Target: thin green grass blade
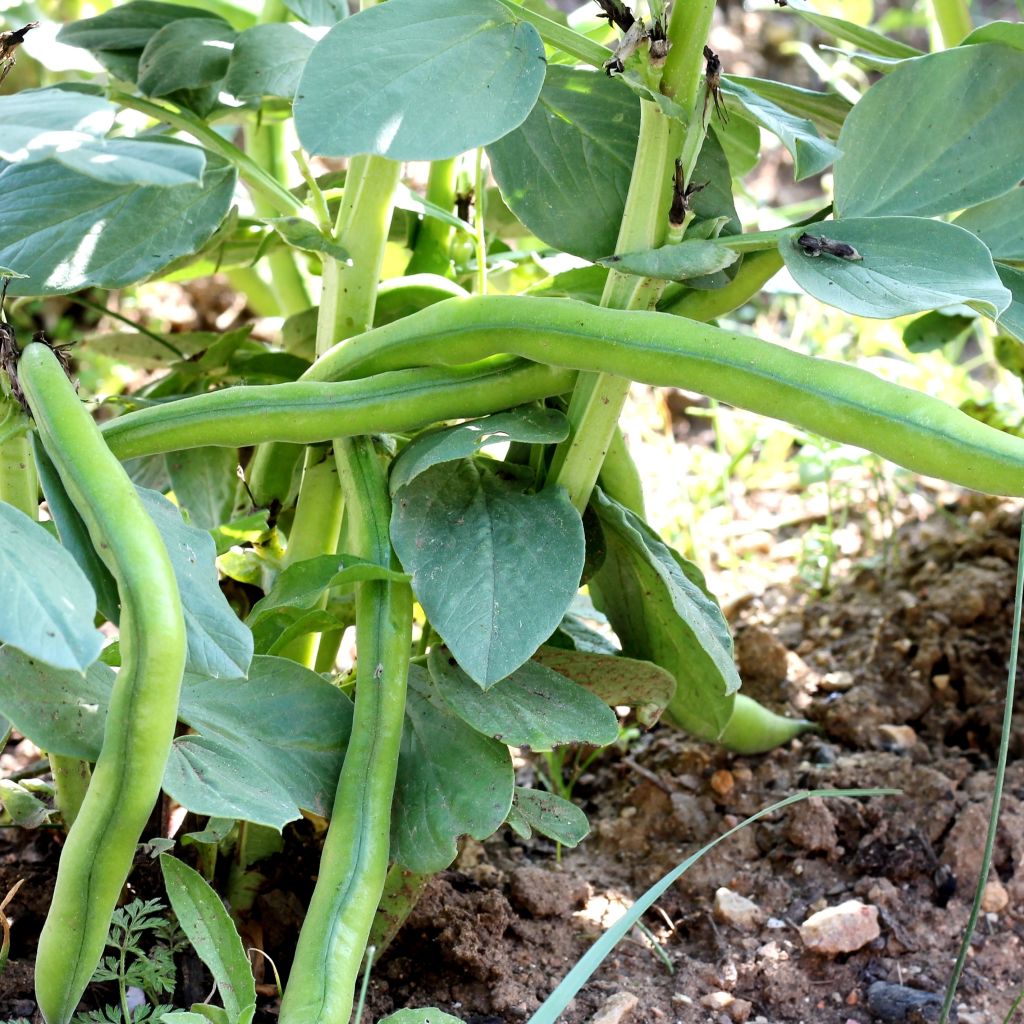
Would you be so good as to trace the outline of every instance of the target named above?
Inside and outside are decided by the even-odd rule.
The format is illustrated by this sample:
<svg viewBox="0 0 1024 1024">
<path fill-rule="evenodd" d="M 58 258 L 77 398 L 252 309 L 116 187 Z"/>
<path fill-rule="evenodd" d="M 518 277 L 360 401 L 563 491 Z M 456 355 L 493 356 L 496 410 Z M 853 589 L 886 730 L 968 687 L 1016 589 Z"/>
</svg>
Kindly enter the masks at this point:
<svg viewBox="0 0 1024 1024">
<path fill-rule="evenodd" d="M 710 842 L 682 862 L 645 892 L 633 905 L 628 912 L 607 930 L 589 949 L 529 1020 L 527 1024 L 554 1024 L 570 1002 L 617 944 L 629 931 L 646 911 L 695 863 L 718 844 L 743 828 L 790 805 L 812 797 L 832 798 L 839 797 L 867 797 L 899 794 L 901 790 L 880 788 L 862 789 L 821 789 L 796 793 L 754 814 Z"/>
<path fill-rule="evenodd" d="M 1024 516 L 1022 514 L 1010 655 L 1001 734 L 989 822 L 982 862 L 970 915 L 954 969 L 948 985 L 939 1024 L 947 1024 L 957 989 L 969 952 L 971 940 L 980 914 L 983 893 L 990 871 L 997 831 L 1011 733 L 1022 610 L 1022 599 L 1024 595 Z M 1011 1010 L 1011 1015 L 1019 1003 L 1019 999 Z"/>
</svg>

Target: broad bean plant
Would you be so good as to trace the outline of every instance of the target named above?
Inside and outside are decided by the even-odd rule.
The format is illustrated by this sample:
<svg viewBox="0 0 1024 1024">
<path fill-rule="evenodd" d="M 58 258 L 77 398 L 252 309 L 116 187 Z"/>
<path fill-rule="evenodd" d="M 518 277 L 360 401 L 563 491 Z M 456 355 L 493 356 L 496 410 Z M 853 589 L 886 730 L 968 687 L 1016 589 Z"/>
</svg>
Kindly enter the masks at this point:
<svg viewBox="0 0 1024 1024">
<path fill-rule="evenodd" d="M 208 885 L 219 849 L 306 816 L 326 827 L 320 868 L 280 1003 L 282 1024 L 347 1024 L 366 947 L 386 945 L 430 876 L 454 861 L 460 836 L 487 837 L 503 825 L 575 846 L 588 831 L 583 813 L 559 796 L 516 786 L 510 747 L 607 746 L 620 735 L 616 706 L 742 753 L 765 752 L 807 728 L 741 695 L 729 627 L 701 572 L 645 523 L 641 481 L 617 425 L 630 382 L 686 389 L 877 453 L 902 466 L 991 494 L 1024 496 L 1024 442 L 923 393 L 715 325 L 783 268 L 808 295 L 861 317 L 918 315 L 917 332 L 950 339 L 970 327 L 1018 355 L 1024 332 L 1024 25 L 997 22 L 973 30 L 956 2 L 936 3 L 941 37 L 929 53 L 789 0 L 764 16 L 806 21 L 846 44 L 874 81 L 859 98 L 731 74 L 714 48 L 714 0 L 601 0 L 573 24 L 542 0 L 366 0 L 354 15 L 343 0 L 191 5 L 131 0 L 61 27 L 58 39 L 92 71 L 25 78 L 37 26 L 27 17 L 0 38 L 0 72 L 17 90 L 0 98 L 0 270 L 7 296 L 0 332 L 0 518 L 5 536 L 0 631 L 0 714 L 49 755 L 56 808 L 14 783 L 4 784 L 7 816 L 68 829 L 36 966 L 38 1004 L 48 1024 L 68 1024 L 94 974 L 140 839 L 159 841 L 176 806 L 203 824 L 162 857 L 172 903 L 186 934 L 210 955 L 223 1006 L 162 1012 L 162 1021 L 252 1021 L 256 995 L 228 915 Z M 46 296 L 67 296 L 104 310 L 140 281 L 191 281 L 221 271 L 278 333 L 156 333 L 141 323 L 67 347 L 39 332 Z M 796 179 L 832 179 L 815 215 L 771 231 L 743 231 L 733 185 L 758 164 L 762 133 L 778 137 Z M 72 381 L 78 354 L 136 367 L 139 386 L 94 408 Z M 355 625 L 356 669 L 336 674 L 342 634 Z"/>
</svg>

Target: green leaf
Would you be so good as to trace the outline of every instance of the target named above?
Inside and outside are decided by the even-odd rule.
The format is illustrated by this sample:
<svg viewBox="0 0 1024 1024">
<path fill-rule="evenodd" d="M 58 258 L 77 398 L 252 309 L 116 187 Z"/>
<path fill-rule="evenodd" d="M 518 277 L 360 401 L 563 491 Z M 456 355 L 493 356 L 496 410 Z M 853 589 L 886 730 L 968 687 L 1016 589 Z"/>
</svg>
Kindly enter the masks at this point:
<svg viewBox="0 0 1024 1024">
<path fill-rule="evenodd" d="M 256 656 L 247 679 L 217 680 L 186 674 L 178 716 L 196 732 L 175 739 L 163 782 L 168 795 L 196 814 L 249 820 L 279 830 L 288 822 L 299 818 L 303 809 L 328 818 L 353 716 L 351 702 L 335 687 L 313 671 L 287 659 Z"/>
<path fill-rule="evenodd" d="M 737 178 L 745 177 L 757 164 L 760 158 L 761 140 L 760 130 L 757 125 L 743 117 L 731 118 L 726 124 L 716 123 L 711 130 L 726 154 L 729 170 L 732 177 Z"/>
<path fill-rule="evenodd" d="M 354 623 L 354 615 L 345 621 L 329 610 L 316 608 L 305 612 L 294 609 L 279 609 L 270 616 L 263 619 L 254 629 L 254 639 L 257 652 L 274 655 L 283 652 L 294 640 L 312 633 L 336 629 L 343 629 Z"/>
<path fill-rule="evenodd" d="M 553 298 L 569 298 L 589 302 L 596 305 L 601 301 L 608 273 L 605 268 L 597 266 L 585 266 L 571 269 L 548 278 L 527 290 L 527 294 Z"/>
<path fill-rule="evenodd" d="M 508 747 L 477 732 L 452 713 L 423 668 L 411 665 L 405 725 L 401 743 L 392 818 L 391 856 L 406 869 L 419 873 L 435 873 L 449 866 L 457 854 L 457 838 L 467 834 L 481 840 L 491 835 L 505 819 L 512 802 L 514 775 Z"/>
<path fill-rule="evenodd" d="M 1021 341 L 1024 341 L 1024 270 L 1009 267 L 997 262 L 996 269 L 1002 284 L 1010 291 L 1011 297 L 1010 305 L 1002 312 L 997 321 L 998 326 Z"/>
<path fill-rule="evenodd" d="M 729 75 L 724 77 L 725 81 L 735 83 L 755 93 L 793 115 L 810 120 L 829 137 L 833 138 L 837 135 L 853 105 L 845 98 L 834 92 L 824 93 L 766 79 Z M 721 134 L 723 126 L 715 125 L 715 131 Z"/>
<path fill-rule="evenodd" d="M 898 67 L 868 90 L 847 118 L 837 143 L 844 154 L 835 167 L 835 214 L 841 218 L 901 214 L 932 216 L 963 209 L 1001 195 L 1017 184 L 1024 155 L 1024 53 L 1004 46 L 987 45 L 955 48 L 916 59 Z"/>
<path fill-rule="evenodd" d="M 570 650 L 544 645 L 535 653 L 534 660 L 586 688 L 607 705 L 636 708 L 638 721 L 649 728 L 656 722 L 670 702 L 676 690 L 676 680 L 669 672 L 650 661 L 641 661 L 615 654 L 596 653 L 584 650 Z"/>
<path fill-rule="evenodd" d="M 1003 21 L 995 21 L 974 29 L 960 42 L 959 46 L 963 46 L 987 43 L 997 43 L 1004 44 L 1019 50 L 1024 50 L 1024 23 Z"/>
<path fill-rule="evenodd" d="M 0 577 L 4 582 L 4 598 L 0 605 L 0 642 L 15 646 L 33 658 L 59 669 L 72 669 L 82 672 L 97 659 L 103 644 L 103 637 L 93 626 L 96 609 L 96 599 L 90 583 L 70 553 L 61 546 L 45 528 L 11 505 L 0 501 L 0 529 L 4 538 L 0 550 Z"/>
<path fill-rule="evenodd" d="M 560 487 L 528 495 L 470 459 L 434 465 L 395 493 L 391 524 L 392 542 L 429 620 L 470 676 L 483 686 L 495 683 L 522 665 L 559 624 L 579 585 L 585 553 L 582 519 Z"/>
<path fill-rule="evenodd" d="M 994 316 L 1006 308 L 1011 296 L 1000 282 L 988 250 L 978 238 L 954 224 L 915 217 L 871 217 L 829 221 L 813 226 L 812 235 L 852 245 L 861 259 L 845 259 L 825 253 L 811 257 L 796 241 L 806 232 L 800 227 L 780 239 L 779 248 L 790 274 L 801 288 L 820 300 L 856 315 L 878 318 L 889 318 L 964 302 Z"/>
<path fill-rule="evenodd" d="M 310 26 L 331 26 L 349 15 L 347 0 L 288 0 L 285 6 Z"/>
<path fill-rule="evenodd" d="M 148 513 L 161 533 L 176 576 L 183 606 L 187 635 L 186 671 L 212 677 L 236 678 L 248 672 L 253 652 L 252 633 L 237 617 L 220 589 L 215 565 L 216 553 L 214 541 L 206 531 L 187 525 L 176 507 L 159 493 L 140 487 L 138 492 Z"/>
<path fill-rule="evenodd" d="M 528 661 L 505 679 L 484 691 L 460 669 L 445 647 L 436 647 L 431 650 L 428 663 L 431 677 L 447 704 L 460 718 L 479 732 L 510 745 L 545 751 L 570 743 L 585 743 L 600 747 L 614 742 L 619 733 L 616 715 L 602 700 L 574 682 L 536 662 Z"/>
<path fill-rule="evenodd" d="M 369 152 L 399 160 L 433 160 L 451 157 L 472 148 L 494 142 L 521 124 L 533 107 L 544 80 L 544 48 L 537 31 L 494 0 L 390 0 L 337 23 L 315 47 L 305 67 L 294 102 L 295 124 L 301 143 L 314 155 L 337 157 Z"/>
<path fill-rule="evenodd" d="M 590 588 L 599 590 L 601 602 L 628 656 L 655 662 L 674 676 L 678 686 L 668 711 L 683 728 L 700 738 L 715 741 L 728 724 L 740 681 L 733 659 L 733 647 L 729 627 L 716 601 L 709 595 L 701 572 L 662 542 L 641 519 L 597 490 L 591 503 L 599 516 L 608 548 L 606 562 Z"/>
<path fill-rule="evenodd" d="M 137 83 L 141 91 L 148 96 L 159 97 L 167 96 L 180 90 L 200 89 L 221 83 L 227 74 L 233 46 L 238 34 L 224 20 L 205 17 L 185 17 L 164 26 L 149 39 L 140 58 Z"/>
<path fill-rule="evenodd" d="M 979 236 L 989 249 L 994 259 L 1024 260 L 1024 187 L 1017 187 L 1004 195 L 967 209 L 953 222 Z"/>
<path fill-rule="evenodd" d="M 75 670 L 56 669 L 35 660 L 13 647 L 3 645 L 0 649 L 0 711 L 20 732 L 49 753 L 91 761 L 96 761 L 102 742 L 109 695 L 114 679 L 114 670 L 101 662 L 94 662 L 83 674 Z"/>
<path fill-rule="evenodd" d="M 213 530 L 229 520 L 233 509 L 237 479 L 235 473 L 238 462 L 237 449 L 218 447 L 202 447 L 170 453 L 165 458 L 177 504 L 186 513 L 191 524 L 205 530 Z"/>
<path fill-rule="evenodd" d="M 27 789 L 18 783 L 8 779 L 0 779 L 0 806 L 10 818 L 12 823 L 20 828 L 35 829 L 46 823 L 53 812 Z"/>
<path fill-rule="evenodd" d="M 429 274 L 418 274 L 393 279 L 382 283 L 378 291 L 374 317 L 374 326 L 381 326 L 395 321 L 436 303 L 454 297 L 465 297 L 468 293 L 456 283 L 437 275 Z"/>
<path fill-rule="evenodd" d="M 316 41 L 309 33 L 294 25 L 282 24 L 260 24 L 247 30 L 238 36 L 231 54 L 224 88 L 240 99 L 268 96 L 282 97 L 289 100 L 294 96 L 303 69 Z"/>
<path fill-rule="evenodd" d="M 236 1021 L 254 1005 L 256 1000 L 255 984 L 251 967 L 241 940 L 229 914 L 218 895 L 200 874 L 180 861 L 165 854 L 160 857 L 161 868 L 169 900 L 178 922 L 196 953 L 210 970 L 230 1021 Z"/>
<path fill-rule="evenodd" d="M 86 577 L 96 597 L 97 608 L 104 617 L 116 624 L 120 621 L 120 599 L 116 582 L 94 546 L 87 527 L 78 510 L 68 494 L 36 432 L 32 434 L 33 453 L 37 471 L 50 514 L 63 547 L 74 559 Z"/>
<path fill-rule="evenodd" d="M 312 609 L 327 590 L 334 587 L 372 580 L 408 582 L 409 576 L 381 566 L 377 563 L 339 553 L 331 555 L 323 555 L 293 563 L 279 573 L 272 587 L 250 612 L 247 621 L 254 628 L 281 609 Z"/>
<path fill-rule="evenodd" d="M 507 818 L 514 829 L 513 818 L 526 827 L 528 839 L 530 831 L 535 831 L 569 848 L 574 848 L 586 837 L 590 830 L 586 815 L 574 804 L 554 794 L 538 790 L 515 787 L 513 806 Z"/>
<path fill-rule="evenodd" d="M 55 160 L 6 165 L 0 172 L 0 222 L 5 226 L 0 241 L 0 264 L 12 262 L 31 280 L 11 283 L 10 294 L 38 296 L 69 293 L 88 287 L 116 288 L 147 278 L 179 256 L 197 250 L 214 231 L 230 207 L 237 175 L 224 159 L 207 153 L 202 187 L 168 187 L 130 184 L 117 186 L 74 171 Z M 187 144 L 154 140 L 149 144 L 179 148 Z"/>
<path fill-rule="evenodd" d="M 937 311 L 931 311 L 914 320 L 903 329 L 903 340 L 909 351 L 917 354 L 941 349 L 948 343 L 961 337 L 974 323 L 974 318 L 961 315 L 950 315 Z"/>
<path fill-rule="evenodd" d="M 432 1008 L 403 1009 L 380 1020 L 379 1024 L 464 1024 L 461 1019 L 431 1007 Z"/>
<path fill-rule="evenodd" d="M 523 406 L 506 412 L 464 422 L 452 427 L 441 428 L 419 435 L 405 447 L 393 464 L 389 480 L 390 492 L 394 494 L 432 466 L 468 457 L 490 445 L 511 441 L 530 443 L 558 443 L 568 436 L 569 424 L 565 415 L 557 410 L 530 406 Z"/>
<path fill-rule="evenodd" d="M 197 8 L 148 0 L 133 0 L 128 3 L 113 8 L 96 17 L 78 20 L 63 26 L 58 35 L 58 41 L 67 45 L 80 47 L 96 53 L 107 51 L 142 51 L 150 40 L 160 29 L 181 19 L 206 18 L 221 21 L 216 14 Z"/>
<path fill-rule="evenodd" d="M 552 66 L 549 70 L 536 105 L 521 126 L 487 148 L 493 174 L 506 204 L 530 231 L 556 249 L 592 260 L 615 250 L 631 174 L 639 130 L 640 102 L 636 96 L 599 72 Z"/>
<path fill-rule="evenodd" d="M 656 249 L 612 255 L 595 261 L 601 265 L 624 273 L 672 281 L 680 281 L 716 272 L 732 265 L 739 257 L 739 253 L 710 241 L 696 240 L 685 240 L 678 244 L 666 245 Z"/>
<path fill-rule="evenodd" d="M 794 177 L 798 181 L 827 169 L 839 155 L 837 148 L 820 136 L 814 124 L 805 118 L 797 116 L 734 79 L 723 78 L 721 85 L 722 93 L 736 100 L 743 113 L 761 127 L 776 135 L 794 158 Z"/>
<path fill-rule="evenodd" d="M 804 0 L 790 0 L 788 6 L 804 20 L 837 38 L 858 45 L 871 54 L 900 59 L 922 56 L 922 51 L 901 42 L 892 39 L 874 30 L 843 19 L 817 14 Z"/>
<path fill-rule="evenodd" d="M 289 216 L 285 217 L 268 218 L 267 222 L 288 246 L 301 250 L 326 255 L 343 264 L 351 266 L 351 260 L 347 251 L 330 237 L 322 232 L 316 225 L 302 217 Z"/>
</svg>

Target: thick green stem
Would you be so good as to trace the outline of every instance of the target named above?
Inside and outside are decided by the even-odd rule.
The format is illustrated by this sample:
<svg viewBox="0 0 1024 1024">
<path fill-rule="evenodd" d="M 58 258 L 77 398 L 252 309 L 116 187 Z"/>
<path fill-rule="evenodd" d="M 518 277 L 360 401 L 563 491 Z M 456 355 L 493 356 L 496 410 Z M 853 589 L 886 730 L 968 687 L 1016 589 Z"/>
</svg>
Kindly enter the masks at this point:
<svg viewBox="0 0 1024 1024">
<path fill-rule="evenodd" d="M 90 783 L 91 771 L 88 762 L 77 760 L 73 758 L 50 754 L 49 759 L 56 792 L 56 803 L 63 819 L 65 828 L 70 828 L 77 818 Z"/>
<path fill-rule="evenodd" d="M 450 247 L 453 227 L 435 217 L 425 216 L 417 231 L 412 256 L 406 268 L 406 275 L 426 273 L 448 276 L 451 265 Z M 430 169 L 425 198 L 435 205 L 450 212 L 454 207 L 456 194 L 457 157 L 433 162 Z"/>
<path fill-rule="evenodd" d="M 357 634 L 358 662 L 354 719 L 314 895 L 301 931 L 279 1018 L 282 1024 L 348 1024 L 360 965 L 384 886 L 388 867 L 391 809 L 403 725 L 412 618 L 412 594 L 407 584 L 368 582 L 357 586 Z M 340 442 L 336 453 L 349 513 L 347 546 L 360 556 L 394 567 L 388 535 L 390 513 L 385 469 L 368 438 Z"/>
<path fill-rule="evenodd" d="M 931 33 L 932 49 L 937 50 L 957 46 L 971 31 L 973 27 L 967 3 L 963 0 L 930 0 L 932 14 Z"/>
</svg>

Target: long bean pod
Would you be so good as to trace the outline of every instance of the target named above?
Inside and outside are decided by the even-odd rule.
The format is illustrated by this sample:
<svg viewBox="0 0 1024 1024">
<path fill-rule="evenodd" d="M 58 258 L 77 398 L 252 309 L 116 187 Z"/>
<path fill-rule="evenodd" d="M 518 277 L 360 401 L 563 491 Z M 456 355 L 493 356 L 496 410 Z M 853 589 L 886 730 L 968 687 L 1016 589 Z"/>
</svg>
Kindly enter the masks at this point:
<svg viewBox="0 0 1024 1024">
<path fill-rule="evenodd" d="M 121 667 L 112 690 L 101 752 L 81 808 L 62 851 L 52 903 L 39 940 L 35 979 L 38 1004 L 48 1024 L 67 1024 L 102 955 L 112 914 L 132 864 L 136 846 L 157 798 L 174 731 L 185 653 L 185 628 L 176 581 L 163 541 L 140 501 L 130 479 L 109 450 L 54 353 L 45 344 L 31 343 L 23 351 L 17 372 L 44 446 L 89 530 L 94 545 L 116 579 L 121 605 L 120 630 Z"/>
<path fill-rule="evenodd" d="M 372 330 L 324 354 L 305 375 L 305 379 L 345 379 L 413 366 L 444 366 L 477 361 L 501 352 L 559 367 L 611 373 L 654 386 L 674 386 L 696 391 L 728 404 L 786 421 L 832 439 L 866 448 L 914 471 L 990 493 L 1024 497 L 1024 440 L 986 426 L 934 397 L 884 380 L 856 367 L 803 355 L 755 338 L 661 313 L 604 309 L 573 300 L 510 296 L 486 296 L 447 300 L 394 323 Z"/>
<path fill-rule="evenodd" d="M 377 432 L 404 432 L 448 419 L 481 415 L 571 390 L 576 374 L 518 360 L 496 360 L 477 366 L 384 374 L 374 380 L 333 383 L 299 382 L 258 386 L 235 387 L 129 413 L 103 425 L 103 437 L 119 459 L 209 445 L 240 446 L 278 440 L 306 444 Z"/>
<path fill-rule="evenodd" d="M 316 1024 L 349 1021 L 358 971 L 387 875 L 390 839 L 391 807 L 403 727 L 412 617 L 412 593 L 407 583 L 364 582 L 358 585 L 356 638 L 358 654 L 355 715 L 336 795 L 330 828 L 321 858 L 316 887 L 302 928 L 280 1011 L 280 1024 Z M 368 438 L 338 442 L 347 449 L 338 460 L 349 525 L 348 549 L 379 564 L 397 567 L 389 541 L 390 508 L 385 469 Z"/>
</svg>

